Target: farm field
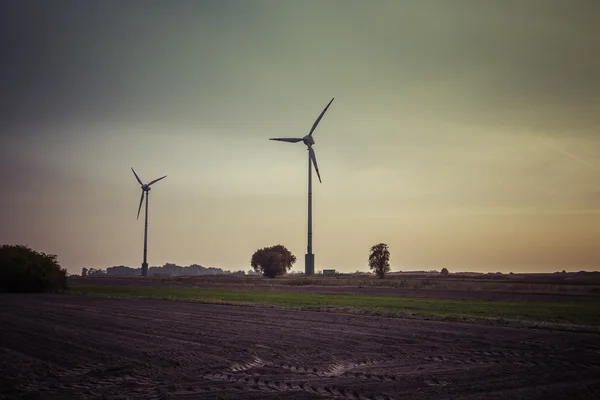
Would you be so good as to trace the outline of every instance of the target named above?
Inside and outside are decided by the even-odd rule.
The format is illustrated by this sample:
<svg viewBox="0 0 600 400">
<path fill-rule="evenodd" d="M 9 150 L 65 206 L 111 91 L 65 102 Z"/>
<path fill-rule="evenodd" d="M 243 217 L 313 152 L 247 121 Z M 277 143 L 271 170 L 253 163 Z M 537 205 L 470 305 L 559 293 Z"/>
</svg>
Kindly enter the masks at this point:
<svg viewBox="0 0 600 400">
<path fill-rule="evenodd" d="M 0 297 L 0 398 L 63 399 L 343 399 L 518 399 L 597 398 L 600 394 L 600 343 L 596 334 L 510 328 L 448 322 L 440 322 L 242 306 L 72 295 L 29 295 L 5 294 Z"/>
<path fill-rule="evenodd" d="M 585 303 L 516 302 L 426 298 L 416 298 L 392 296 L 377 296 L 352 293 L 319 293 L 284 291 L 237 290 L 208 288 L 133 286 L 81 286 L 71 288 L 69 293 L 111 297 L 134 298 L 143 298 L 237 305 L 258 305 L 298 310 L 355 313 L 359 314 L 434 320 L 475 322 L 525 327 L 540 327 L 555 329 L 600 332 L 600 316 L 598 312 L 598 303 Z"/>
<path fill-rule="evenodd" d="M 380 280 L 376 278 L 317 278 L 287 277 L 275 279 L 265 279 L 261 277 L 247 277 L 243 278 L 224 276 L 207 276 L 203 277 L 169 277 L 165 278 L 147 277 L 142 279 L 138 277 L 95 277 L 91 278 L 69 277 L 70 286 L 153 287 L 192 288 L 203 289 L 277 291 L 304 293 L 370 295 L 451 299 L 544 302 L 555 302 L 600 303 L 600 283 L 581 285 L 535 283 L 515 283 L 508 281 L 499 282 L 432 279 L 392 280 Z"/>
<path fill-rule="evenodd" d="M 69 278 L 71 293 L 101 296 L 181 300 L 211 303 L 265 305 L 304 310 L 357 313 L 361 314 L 448 321 L 489 323 L 516 327 L 541 327 L 556 329 L 600 332 L 599 297 L 596 284 L 570 285 L 527 284 L 524 290 L 518 291 L 512 286 L 515 282 L 466 282 L 477 286 L 479 290 L 424 289 L 409 289 L 377 285 L 394 285 L 399 283 L 392 280 L 354 278 L 346 279 L 289 277 L 274 279 L 263 279 L 255 277 L 205 276 L 197 277 L 140 278 L 134 277 Z M 442 279 L 427 279 L 437 285 L 446 285 Z M 465 281 L 452 282 L 456 288 Z M 556 287 L 560 287 L 565 294 L 558 294 Z M 492 283 L 494 291 L 488 291 Z"/>
</svg>

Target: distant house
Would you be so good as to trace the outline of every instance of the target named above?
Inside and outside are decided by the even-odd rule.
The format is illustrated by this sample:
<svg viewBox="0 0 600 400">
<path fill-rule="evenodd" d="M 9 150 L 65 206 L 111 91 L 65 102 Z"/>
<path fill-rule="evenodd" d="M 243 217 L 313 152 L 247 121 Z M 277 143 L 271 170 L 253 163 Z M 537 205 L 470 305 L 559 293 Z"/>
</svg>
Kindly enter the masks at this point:
<svg viewBox="0 0 600 400">
<path fill-rule="evenodd" d="M 323 275 L 327 275 L 329 276 L 336 275 L 336 270 L 332 269 L 324 269 L 323 271 Z"/>
</svg>

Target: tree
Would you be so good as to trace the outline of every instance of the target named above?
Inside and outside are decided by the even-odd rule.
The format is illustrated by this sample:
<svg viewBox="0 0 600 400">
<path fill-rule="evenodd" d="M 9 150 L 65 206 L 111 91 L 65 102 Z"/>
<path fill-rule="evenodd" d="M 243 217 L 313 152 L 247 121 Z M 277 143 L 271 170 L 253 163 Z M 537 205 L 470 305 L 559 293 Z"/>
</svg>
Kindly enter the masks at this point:
<svg viewBox="0 0 600 400">
<path fill-rule="evenodd" d="M 57 256 L 38 252 L 31 249 L 27 246 L 19 245 L 2 245 L 0 248 L 0 292 L 60 292 L 67 289 L 67 282 L 66 269 L 61 268 L 57 260 Z"/>
<path fill-rule="evenodd" d="M 369 265 L 370 269 L 375 271 L 375 272 L 379 278 L 383 278 L 386 273 L 390 271 L 389 261 L 390 255 L 388 244 L 380 243 L 379 244 L 372 246 L 370 250 L 369 261 Z"/>
<path fill-rule="evenodd" d="M 447 268 L 442 268 L 442 269 L 440 273 L 440 274 L 444 276 L 448 276 L 449 274 L 449 272 Z"/>
<path fill-rule="evenodd" d="M 284 246 L 279 244 L 274 246 L 258 249 L 252 256 L 251 261 L 251 265 L 256 272 L 262 272 L 265 277 L 272 278 L 284 275 L 292 268 L 292 266 L 296 261 L 296 257 Z"/>
</svg>

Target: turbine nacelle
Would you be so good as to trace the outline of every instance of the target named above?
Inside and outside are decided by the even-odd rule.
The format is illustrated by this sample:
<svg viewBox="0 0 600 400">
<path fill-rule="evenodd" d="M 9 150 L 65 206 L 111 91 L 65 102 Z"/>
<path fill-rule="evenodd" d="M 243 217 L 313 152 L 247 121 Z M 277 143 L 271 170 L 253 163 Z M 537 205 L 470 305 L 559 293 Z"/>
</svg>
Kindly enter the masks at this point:
<svg viewBox="0 0 600 400">
<path fill-rule="evenodd" d="M 310 147 L 315 144 L 314 137 L 313 139 L 312 135 L 307 135 L 302 138 L 303 143 L 309 147 Z"/>
</svg>

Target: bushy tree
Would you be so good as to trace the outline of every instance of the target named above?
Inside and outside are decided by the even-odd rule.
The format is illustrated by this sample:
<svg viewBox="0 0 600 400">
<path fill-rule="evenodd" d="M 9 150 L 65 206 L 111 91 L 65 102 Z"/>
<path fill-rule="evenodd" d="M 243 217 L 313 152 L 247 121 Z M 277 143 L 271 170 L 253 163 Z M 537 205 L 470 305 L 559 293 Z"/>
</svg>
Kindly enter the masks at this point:
<svg viewBox="0 0 600 400">
<path fill-rule="evenodd" d="M 60 292 L 67 289 L 67 280 L 66 269 L 61 268 L 57 260 L 57 255 L 41 253 L 33 250 L 27 246 L 19 245 L 2 245 L 0 248 L 0 292 Z"/>
<path fill-rule="evenodd" d="M 256 272 L 261 272 L 265 277 L 272 278 L 284 275 L 292 268 L 292 266 L 296 261 L 296 257 L 284 246 L 279 244 L 274 246 L 258 249 L 252 256 L 251 261 L 251 265 Z"/>
<path fill-rule="evenodd" d="M 389 258 L 390 260 L 390 254 L 388 245 L 384 243 L 379 243 L 379 244 L 372 246 L 370 250 L 369 261 L 369 265 L 370 269 L 375 271 L 375 272 L 379 278 L 383 278 L 386 273 L 390 271 Z"/>
<path fill-rule="evenodd" d="M 440 273 L 440 274 L 444 276 L 448 276 L 449 274 L 449 272 L 447 268 L 442 268 L 442 269 Z"/>
</svg>

